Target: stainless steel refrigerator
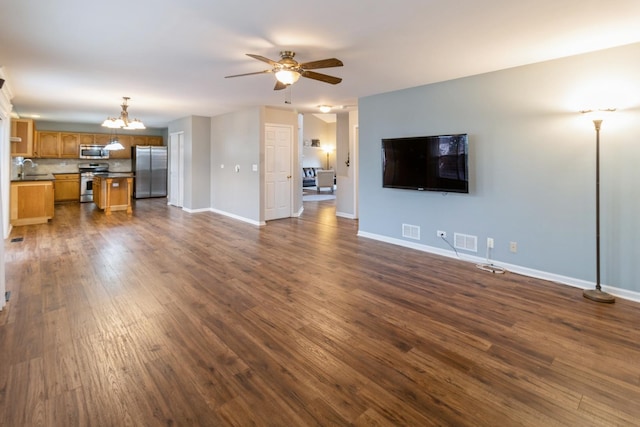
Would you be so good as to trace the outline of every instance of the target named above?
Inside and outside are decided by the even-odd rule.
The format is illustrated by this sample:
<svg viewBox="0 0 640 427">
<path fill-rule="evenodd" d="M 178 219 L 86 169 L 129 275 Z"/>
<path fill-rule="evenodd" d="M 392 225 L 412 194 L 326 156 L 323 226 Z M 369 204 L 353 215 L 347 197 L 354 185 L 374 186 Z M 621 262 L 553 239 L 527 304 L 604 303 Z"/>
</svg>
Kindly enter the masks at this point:
<svg viewBox="0 0 640 427">
<path fill-rule="evenodd" d="M 134 182 L 134 198 L 167 197 L 167 182 L 168 154 L 166 146 L 136 146 L 132 148 L 132 164 L 135 175 Z"/>
</svg>

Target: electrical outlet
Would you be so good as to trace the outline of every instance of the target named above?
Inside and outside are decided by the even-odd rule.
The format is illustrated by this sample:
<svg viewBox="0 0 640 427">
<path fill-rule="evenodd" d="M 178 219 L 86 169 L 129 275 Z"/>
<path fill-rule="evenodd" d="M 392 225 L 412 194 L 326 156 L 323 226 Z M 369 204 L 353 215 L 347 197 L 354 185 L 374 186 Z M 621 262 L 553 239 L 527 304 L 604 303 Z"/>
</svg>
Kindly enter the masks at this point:
<svg viewBox="0 0 640 427">
<path fill-rule="evenodd" d="M 517 253 L 517 242 L 513 242 L 512 240 L 509 245 L 510 252 L 515 253 Z"/>
<path fill-rule="evenodd" d="M 447 235 L 446 231 L 444 231 L 438 230 L 437 233 L 437 237 L 444 238 L 448 237 L 447 236 Z"/>
<path fill-rule="evenodd" d="M 494 247 L 494 239 L 489 237 L 487 239 L 487 248 L 493 249 Z"/>
</svg>

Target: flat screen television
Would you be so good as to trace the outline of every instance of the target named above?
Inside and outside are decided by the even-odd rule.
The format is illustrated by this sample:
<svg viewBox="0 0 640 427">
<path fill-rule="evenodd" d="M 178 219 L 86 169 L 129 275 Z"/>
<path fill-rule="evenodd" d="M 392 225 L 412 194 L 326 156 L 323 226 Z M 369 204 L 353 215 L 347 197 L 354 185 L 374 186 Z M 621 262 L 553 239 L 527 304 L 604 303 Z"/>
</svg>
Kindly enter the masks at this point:
<svg viewBox="0 0 640 427">
<path fill-rule="evenodd" d="M 382 157 L 383 187 L 428 191 L 468 193 L 469 189 L 468 168 L 468 139 L 467 134 L 444 135 L 382 139 Z"/>
</svg>

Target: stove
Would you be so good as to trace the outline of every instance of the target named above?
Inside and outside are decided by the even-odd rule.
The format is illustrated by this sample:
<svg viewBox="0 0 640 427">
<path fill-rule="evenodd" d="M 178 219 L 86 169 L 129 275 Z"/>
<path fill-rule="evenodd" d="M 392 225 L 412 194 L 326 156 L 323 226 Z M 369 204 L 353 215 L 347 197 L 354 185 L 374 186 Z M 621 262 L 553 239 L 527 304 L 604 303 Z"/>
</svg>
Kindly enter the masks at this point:
<svg viewBox="0 0 640 427">
<path fill-rule="evenodd" d="M 109 163 L 79 163 L 78 167 L 80 175 L 80 202 L 93 202 L 93 184 L 94 174 L 100 172 L 108 172 Z"/>
</svg>

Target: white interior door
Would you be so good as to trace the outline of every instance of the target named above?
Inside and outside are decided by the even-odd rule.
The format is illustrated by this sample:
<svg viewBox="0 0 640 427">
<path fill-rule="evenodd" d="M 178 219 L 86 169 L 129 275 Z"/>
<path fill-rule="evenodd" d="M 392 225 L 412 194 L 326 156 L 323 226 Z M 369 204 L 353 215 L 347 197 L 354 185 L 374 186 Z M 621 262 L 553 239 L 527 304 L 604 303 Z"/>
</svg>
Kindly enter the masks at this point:
<svg viewBox="0 0 640 427">
<path fill-rule="evenodd" d="M 170 156 L 169 171 L 169 193 L 168 204 L 183 208 L 184 200 L 184 132 L 179 132 L 170 134 L 169 143 Z"/>
<path fill-rule="evenodd" d="M 291 216 L 292 196 L 292 160 L 293 128 L 290 126 L 278 125 L 265 125 L 265 220 L 270 220 L 289 217 Z"/>
</svg>

